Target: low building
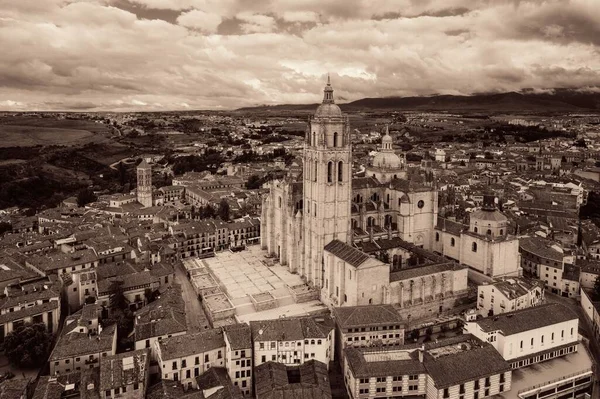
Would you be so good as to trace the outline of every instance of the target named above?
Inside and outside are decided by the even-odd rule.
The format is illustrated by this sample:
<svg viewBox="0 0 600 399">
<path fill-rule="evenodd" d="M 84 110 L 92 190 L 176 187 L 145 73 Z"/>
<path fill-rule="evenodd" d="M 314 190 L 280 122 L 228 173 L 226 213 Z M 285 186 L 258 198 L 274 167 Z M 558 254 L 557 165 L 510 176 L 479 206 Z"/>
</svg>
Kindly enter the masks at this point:
<svg viewBox="0 0 600 399">
<path fill-rule="evenodd" d="M 581 305 L 592 327 L 595 339 L 600 343 L 600 298 L 596 298 L 592 290 L 590 289 L 581 289 Z"/>
<path fill-rule="evenodd" d="M 146 398 L 149 399 L 242 399 L 243 396 L 239 388 L 233 385 L 225 369 L 218 367 L 213 367 L 201 375 L 195 378 L 196 389 L 189 389 L 187 385 L 185 386 L 173 380 L 162 380 L 153 386 L 149 387 Z"/>
<path fill-rule="evenodd" d="M 174 284 L 163 292 L 158 299 L 137 311 L 135 314 L 134 325 L 134 331 L 135 349 L 138 350 L 146 348 L 150 351 L 150 357 L 153 361 L 157 359 L 155 350 L 158 339 L 163 339 L 186 334 L 187 330 L 187 324 L 185 310 L 185 304 L 183 300 L 180 286 Z"/>
<path fill-rule="evenodd" d="M 484 284 L 477 287 L 478 291 L 477 310 L 478 314 L 484 317 L 491 316 L 539 305 L 544 302 L 544 283 L 538 280 L 528 279 L 520 277 L 512 277 L 498 280 L 490 284 Z"/>
<path fill-rule="evenodd" d="M 384 346 L 400 345 L 404 344 L 404 321 L 392 305 L 368 305 L 366 306 L 342 307 L 334 308 L 333 311 L 334 320 L 336 325 L 336 350 L 340 359 L 344 349 L 349 346 L 357 347 Z"/>
<path fill-rule="evenodd" d="M 561 294 L 562 290 L 562 277 L 564 266 L 564 254 L 562 248 L 552 241 L 538 237 L 524 237 L 519 240 L 519 248 L 521 255 L 521 265 L 526 276 L 538 278 L 544 282 L 547 289 L 556 294 Z"/>
<path fill-rule="evenodd" d="M 299 398 L 324 399 L 331 399 L 332 397 L 327 366 L 319 361 L 310 360 L 301 365 L 292 366 L 270 361 L 259 365 L 255 370 L 255 395 L 256 399 Z"/>
<path fill-rule="evenodd" d="M 67 398 L 96 399 L 100 399 L 99 388 L 99 368 L 93 368 L 59 375 L 41 376 L 33 393 L 32 399 Z"/>
<path fill-rule="evenodd" d="M 224 327 L 225 353 L 225 367 L 233 384 L 239 388 L 244 396 L 251 396 L 252 392 L 253 382 L 252 337 L 250 327 L 246 324 L 235 324 Z"/>
<path fill-rule="evenodd" d="M 580 268 L 580 278 L 579 280 L 581 289 L 593 289 L 595 285 L 596 280 L 600 274 L 600 262 L 591 260 L 583 260 L 577 259 L 576 263 Z"/>
<path fill-rule="evenodd" d="M 146 349 L 131 351 L 108 357 L 102 358 L 100 364 L 100 376 L 99 385 L 100 397 L 103 399 L 114 397 L 136 399 L 144 399 L 149 376 L 149 354 Z"/>
<path fill-rule="evenodd" d="M 354 398 L 391 397 L 411 397 L 422 396 L 428 399 L 457 398 L 476 399 L 498 395 L 511 389 L 511 367 L 489 343 L 484 342 L 469 334 L 420 345 L 409 345 L 397 348 L 346 348 L 344 352 L 345 371 L 344 378 L 350 396 Z"/>
<path fill-rule="evenodd" d="M 155 342 L 155 349 L 162 379 L 167 380 L 179 381 L 184 385 L 195 388 L 197 387 L 196 377 L 203 373 L 211 367 L 225 367 L 225 343 L 222 329 L 212 329 L 197 333 L 171 337 L 166 339 L 160 339 Z"/>
<path fill-rule="evenodd" d="M 187 330 L 187 322 L 185 316 L 185 304 L 181 295 L 181 286 L 174 284 L 169 287 L 153 302 L 135 312 L 134 327 L 135 350 L 146 348 L 150 350 L 150 358 L 156 361 L 155 342 L 159 339 L 170 338 L 174 336 L 186 334 Z"/>
<path fill-rule="evenodd" d="M 465 323 L 464 331 L 492 344 L 498 351 L 504 359 L 511 363 L 511 368 L 515 369 L 541 362 L 570 353 L 576 352 L 578 348 L 578 317 L 568 308 L 558 303 L 549 303 L 530 308 L 523 309 Z"/>
<path fill-rule="evenodd" d="M 0 300 L 0 343 L 4 341 L 5 336 L 24 324 L 29 323 L 44 323 L 49 333 L 55 333 L 58 331 L 61 307 L 60 294 L 60 287 L 49 279 L 45 278 L 40 278 L 35 281 L 7 286 L 4 290 L 5 297 Z"/>
<path fill-rule="evenodd" d="M 116 325 L 112 325 L 105 328 L 101 327 L 98 322 L 99 307 L 95 305 L 85 305 L 80 311 L 66 318 L 63 329 L 49 358 L 50 371 L 51 375 L 65 374 L 82 370 L 99 367 L 100 358 L 111 356 L 116 353 L 116 346 L 117 334 Z"/>
<path fill-rule="evenodd" d="M 254 357 L 254 367 L 270 361 L 293 365 L 298 365 L 310 360 L 317 360 L 327 365 L 334 360 L 335 331 L 333 321 L 328 317 L 309 317 L 288 318 L 271 320 L 255 321 L 250 322 L 252 333 Z"/>
</svg>

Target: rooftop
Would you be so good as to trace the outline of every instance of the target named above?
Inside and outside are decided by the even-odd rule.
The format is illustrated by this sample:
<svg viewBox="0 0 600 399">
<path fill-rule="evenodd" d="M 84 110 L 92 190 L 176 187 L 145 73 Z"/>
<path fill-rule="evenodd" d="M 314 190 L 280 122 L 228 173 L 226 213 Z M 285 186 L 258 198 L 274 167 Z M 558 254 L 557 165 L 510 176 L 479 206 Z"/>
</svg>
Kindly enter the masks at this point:
<svg viewBox="0 0 600 399">
<path fill-rule="evenodd" d="M 435 385 L 439 390 L 452 386 L 512 370 L 510 366 L 490 343 L 485 343 L 469 334 L 467 334 L 442 341 L 430 348 L 426 348 L 424 362 L 428 373 L 434 381 Z"/>
<path fill-rule="evenodd" d="M 584 345 L 579 345 L 578 351 L 570 354 L 539 363 L 526 367 L 513 370 L 512 375 L 511 387 L 510 391 L 503 392 L 497 395 L 504 399 L 520 399 L 519 393 L 524 393 L 532 389 L 546 385 L 552 382 L 557 382 L 563 379 L 567 376 L 587 373 L 591 373 L 592 363 L 592 358 L 588 352 Z"/>
<path fill-rule="evenodd" d="M 324 249 L 349 264 L 355 267 L 358 267 L 371 258 L 363 252 L 349 245 L 338 240 L 333 240 L 324 247 Z"/>
<path fill-rule="evenodd" d="M 179 336 L 175 336 L 170 338 L 164 339 L 159 342 L 161 357 L 164 360 L 176 359 L 216 349 L 225 346 L 222 329 L 211 329 L 196 333 Z"/>
<path fill-rule="evenodd" d="M 333 328 L 333 320 L 329 317 L 297 317 L 295 318 L 286 318 L 273 320 L 251 321 L 250 325 L 252 332 L 253 341 L 294 341 L 303 340 L 307 338 L 326 338 Z"/>
<path fill-rule="evenodd" d="M 269 361 L 256 367 L 254 373 L 256 395 L 258 399 L 294 399 L 298 398 L 307 399 L 323 399 L 332 397 L 327 366 L 319 361 L 310 360 L 298 366 L 287 366 L 283 364 Z"/>
<path fill-rule="evenodd" d="M 556 244 L 549 240 L 544 239 L 540 237 L 523 237 L 519 239 L 519 246 L 522 251 L 525 251 L 540 257 L 550 259 L 559 262 L 563 262 L 563 253 L 560 249 Z"/>
<path fill-rule="evenodd" d="M 507 336 L 571 320 L 578 319 L 577 315 L 573 313 L 570 309 L 559 303 L 548 303 L 541 305 L 481 319 L 476 322 L 482 330 L 487 332 L 494 331 L 501 331 L 503 335 Z"/>
<path fill-rule="evenodd" d="M 149 355 L 147 349 L 142 349 L 131 352 L 127 352 L 107 357 L 102 357 L 100 363 L 100 390 L 105 391 L 111 389 L 119 388 L 133 384 L 145 384 L 147 375 L 149 372 Z"/>
<path fill-rule="evenodd" d="M 337 324 L 342 328 L 350 328 L 363 326 L 394 325 L 404 326 L 402 319 L 398 313 L 392 305 L 368 305 L 366 306 L 338 307 L 333 309 L 333 313 Z"/>
</svg>

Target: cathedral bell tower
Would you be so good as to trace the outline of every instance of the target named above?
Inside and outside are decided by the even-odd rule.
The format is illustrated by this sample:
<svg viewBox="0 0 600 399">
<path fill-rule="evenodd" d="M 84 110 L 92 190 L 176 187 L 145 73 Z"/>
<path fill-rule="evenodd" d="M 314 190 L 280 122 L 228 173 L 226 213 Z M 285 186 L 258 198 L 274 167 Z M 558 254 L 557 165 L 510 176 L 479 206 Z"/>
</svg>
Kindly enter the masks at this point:
<svg viewBox="0 0 600 399">
<path fill-rule="evenodd" d="M 301 274 L 315 286 L 321 288 L 323 283 L 323 256 L 324 246 L 335 239 L 348 243 L 351 239 L 350 226 L 352 151 L 348 116 L 342 114 L 341 109 L 334 103 L 333 90 L 329 77 L 325 88 L 323 101 L 309 121 L 305 139 L 303 183 L 304 189 L 304 263 L 301 267 Z"/>
</svg>

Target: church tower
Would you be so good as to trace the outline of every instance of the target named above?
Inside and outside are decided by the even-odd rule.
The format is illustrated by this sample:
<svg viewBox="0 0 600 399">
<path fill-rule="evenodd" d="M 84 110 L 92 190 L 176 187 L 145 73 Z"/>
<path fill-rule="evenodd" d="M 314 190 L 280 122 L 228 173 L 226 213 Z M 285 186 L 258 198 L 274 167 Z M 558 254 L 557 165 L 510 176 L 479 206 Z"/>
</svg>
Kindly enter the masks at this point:
<svg viewBox="0 0 600 399">
<path fill-rule="evenodd" d="M 150 165 L 144 159 L 137 167 L 137 201 L 145 207 L 150 207 L 153 205 L 152 188 L 152 169 Z"/>
<path fill-rule="evenodd" d="M 304 262 L 299 273 L 315 286 L 321 288 L 323 279 L 323 252 L 325 245 L 335 239 L 347 243 L 351 241 L 350 224 L 352 151 L 348 116 L 342 114 L 341 109 L 334 102 L 332 85 L 328 76 L 322 104 L 317 108 L 314 116 L 309 119 L 309 124 L 305 139 L 303 183 L 304 191 L 303 197 L 304 235 Z"/>
</svg>

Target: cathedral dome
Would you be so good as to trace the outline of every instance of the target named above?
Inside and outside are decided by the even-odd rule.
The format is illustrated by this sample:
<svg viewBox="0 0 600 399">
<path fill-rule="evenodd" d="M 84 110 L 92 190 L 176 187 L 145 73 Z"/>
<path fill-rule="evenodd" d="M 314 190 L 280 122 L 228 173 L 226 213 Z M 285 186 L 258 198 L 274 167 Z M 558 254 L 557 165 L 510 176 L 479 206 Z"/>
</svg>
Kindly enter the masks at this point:
<svg viewBox="0 0 600 399">
<path fill-rule="evenodd" d="M 339 106 L 333 103 L 324 103 L 320 105 L 319 106 L 315 113 L 315 117 L 340 117 L 342 116 L 342 112 Z"/>
<path fill-rule="evenodd" d="M 374 157 L 372 163 L 373 166 L 379 168 L 394 169 L 401 168 L 402 162 L 399 156 L 392 152 L 378 152 Z"/>
</svg>

